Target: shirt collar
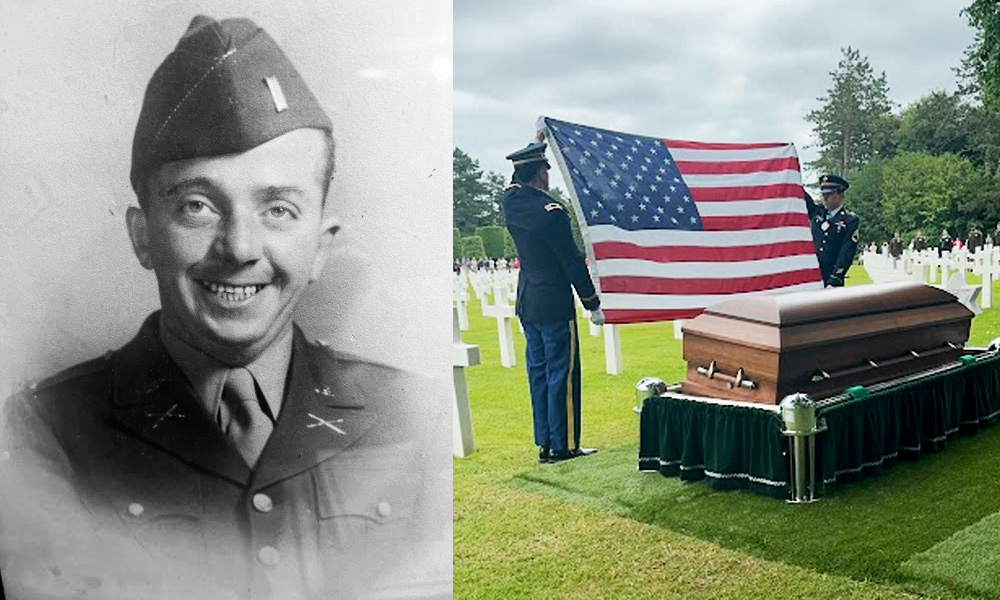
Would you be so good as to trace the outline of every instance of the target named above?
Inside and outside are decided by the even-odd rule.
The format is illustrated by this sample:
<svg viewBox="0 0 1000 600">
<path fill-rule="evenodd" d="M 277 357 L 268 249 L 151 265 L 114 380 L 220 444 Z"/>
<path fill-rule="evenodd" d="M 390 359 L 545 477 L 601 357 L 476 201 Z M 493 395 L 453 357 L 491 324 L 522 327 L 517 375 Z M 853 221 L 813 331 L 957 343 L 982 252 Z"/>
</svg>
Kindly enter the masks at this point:
<svg viewBox="0 0 1000 600">
<path fill-rule="evenodd" d="M 217 418 L 222 389 L 231 366 L 226 365 L 183 340 L 165 325 L 161 317 L 159 324 L 159 335 L 168 353 L 189 381 L 197 393 L 199 402 L 213 420 Z M 293 347 L 292 327 L 289 327 L 285 333 L 252 362 L 243 366 L 251 372 L 273 416 L 277 419 L 284 397 L 284 393 Z"/>
<path fill-rule="evenodd" d="M 828 212 L 827 216 L 828 220 L 833 218 L 839 213 L 842 208 L 842 206 L 840 206 L 835 209 Z"/>
</svg>

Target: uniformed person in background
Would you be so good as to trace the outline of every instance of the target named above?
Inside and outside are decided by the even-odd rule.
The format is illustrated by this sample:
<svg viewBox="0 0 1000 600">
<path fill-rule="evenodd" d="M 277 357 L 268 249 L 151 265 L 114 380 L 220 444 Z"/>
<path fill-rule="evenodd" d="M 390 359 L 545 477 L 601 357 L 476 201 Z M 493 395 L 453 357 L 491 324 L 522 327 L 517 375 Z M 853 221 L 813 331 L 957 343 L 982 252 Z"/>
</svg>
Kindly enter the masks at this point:
<svg viewBox="0 0 1000 600">
<path fill-rule="evenodd" d="M 808 194 L 804 195 L 811 223 L 811 229 L 824 286 L 829 287 L 839 287 L 844 285 L 847 272 L 853 262 L 859 239 L 859 220 L 857 216 L 843 208 L 844 194 L 850 185 L 846 180 L 836 175 L 826 174 L 821 176 L 819 182 L 823 205 L 816 204 Z"/>
<path fill-rule="evenodd" d="M 425 553 L 451 547 L 445 533 L 450 519 L 450 495 L 437 497 L 421 462 L 429 447 L 413 429 L 412 398 L 422 398 L 422 382 L 395 369 L 347 356 L 308 340 L 291 319 L 306 287 L 319 276 L 337 225 L 324 209 L 334 158 L 331 121 L 285 54 L 268 34 L 248 19 L 215 20 L 199 15 L 149 81 L 134 137 L 130 180 L 140 206 L 127 209 L 127 227 L 138 261 L 156 275 L 161 305 L 126 347 L 61 373 L 10 400 L 0 473 L 0 562 L 9 598 L 76 597 L 125 598 L 310 598 L 447 595 L 452 587 L 436 573 L 413 573 L 414 566 L 430 564 Z"/>
<path fill-rule="evenodd" d="M 983 246 L 984 238 L 982 231 L 979 228 L 977 223 L 972 223 L 967 235 L 966 246 L 969 252 L 973 253 L 978 249 Z"/>
<path fill-rule="evenodd" d="M 912 247 L 914 251 L 922 251 L 926 249 L 926 239 L 920 230 L 917 230 L 912 241 Z"/>
<path fill-rule="evenodd" d="M 896 259 L 902 256 L 903 244 L 899 231 L 895 231 L 893 237 L 889 240 L 888 251 L 889 255 Z"/>
<path fill-rule="evenodd" d="M 943 228 L 939 238 L 937 249 L 938 249 L 939 257 L 943 256 L 943 252 L 951 252 L 953 248 L 954 242 L 947 229 Z"/>
<path fill-rule="evenodd" d="M 603 324 L 604 319 L 599 300 L 584 260 L 573 239 L 567 208 L 547 194 L 549 165 L 545 153 L 547 145 L 538 141 L 507 156 L 513 162 L 514 170 L 511 184 L 505 191 L 503 202 L 506 225 L 516 245 L 521 265 L 517 288 L 516 311 L 524 330 L 526 341 L 526 364 L 532 405 L 535 443 L 539 448 L 539 462 L 555 462 L 589 454 L 594 451 L 580 448 L 581 418 L 581 381 L 576 316 L 572 285 L 595 324 Z"/>
<path fill-rule="evenodd" d="M 903 243 L 899 231 L 896 231 L 888 244 L 888 254 L 892 257 L 894 267 L 902 254 L 903 248 Z"/>
</svg>

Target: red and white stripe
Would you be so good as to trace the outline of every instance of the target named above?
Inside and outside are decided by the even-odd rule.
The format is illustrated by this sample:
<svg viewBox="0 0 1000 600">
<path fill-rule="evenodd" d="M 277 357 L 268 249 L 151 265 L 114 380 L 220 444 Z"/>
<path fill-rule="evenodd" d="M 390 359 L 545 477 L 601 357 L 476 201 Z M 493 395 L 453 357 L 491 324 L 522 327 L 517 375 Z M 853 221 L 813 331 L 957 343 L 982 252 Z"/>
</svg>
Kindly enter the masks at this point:
<svg viewBox="0 0 1000 600">
<path fill-rule="evenodd" d="M 794 145 L 783 143 L 743 144 L 663 140 L 691 193 L 704 225 L 701 231 L 661 230 L 630 231 L 611 225 L 590 226 L 587 233 L 600 286 L 602 307 L 609 323 L 627 323 L 691 318 L 713 304 L 741 296 L 781 293 L 822 288 L 821 279 L 803 197 L 800 168 Z"/>
</svg>

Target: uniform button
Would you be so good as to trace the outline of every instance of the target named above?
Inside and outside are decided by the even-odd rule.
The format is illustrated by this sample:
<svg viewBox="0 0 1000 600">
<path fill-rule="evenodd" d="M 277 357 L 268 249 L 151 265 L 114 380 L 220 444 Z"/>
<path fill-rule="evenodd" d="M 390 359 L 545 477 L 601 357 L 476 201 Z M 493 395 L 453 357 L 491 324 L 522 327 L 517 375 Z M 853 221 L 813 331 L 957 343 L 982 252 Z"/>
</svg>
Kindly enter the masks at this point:
<svg viewBox="0 0 1000 600">
<path fill-rule="evenodd" d="M 258 553 L 258 558 L 261 563 L 267 566 L 276 566 L 280 561 L 280 554 L 277 549 L 271 546 L 263 546 Z"/>
<path fill-rule="evenodd" d="M 263 513 L 269 513 L 273 508 L 273 504 L 272 500 L 268 495 L 261 493 L 256 493 L 252 499 L 252 503 L 255 509 Z"/>
<path fill-rule="evenodd" d="M 391 515 L 392 509 L 389 503 L 382 501 L 377 506 L 377 512 L 379 516 L 384 518 Z"/>
<path fill-rule="evenodd" d="M 137 517 L 141 516 L 144 512 L 144 508 L 142 504 L 135 502 L 129 504 L 128 511 L 132 516 Z"/>
</svg>

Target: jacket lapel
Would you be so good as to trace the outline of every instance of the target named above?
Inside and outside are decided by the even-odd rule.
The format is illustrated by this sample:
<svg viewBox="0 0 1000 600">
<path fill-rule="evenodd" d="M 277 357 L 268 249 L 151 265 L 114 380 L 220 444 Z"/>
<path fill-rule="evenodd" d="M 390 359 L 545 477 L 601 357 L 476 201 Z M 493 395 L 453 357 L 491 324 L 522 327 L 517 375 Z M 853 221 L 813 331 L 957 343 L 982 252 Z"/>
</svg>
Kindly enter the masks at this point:
<svg viewBox="0 0 1000 600">
<path fill-rule="evenodd" d="M 274 430 L 262 454 L 253 477 L 252 487 L 261 488 L 304 471 L 336 455 L 356 442 L 377 420 L 374 412 L 365 408 L 365 393 L 359 383 L 345 377 L 336 357 L 324 349 L 309 344 L 300 330 L 296 326 L 290 378 L 285 399 Z"/>
<path fill-rule="evenodd" d="M 138 335 L 113 356 L 114 393 L 111 419 L 140 439 L 188 463 L 244 486 L 250 480 L 250 470 L 242 458 L 200 406 L 193 390 L 178 367 L 173 363 L 158 336 L 158 312 L 147 318 Z"/>
</svg>

